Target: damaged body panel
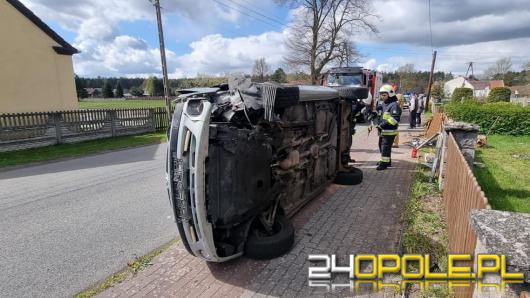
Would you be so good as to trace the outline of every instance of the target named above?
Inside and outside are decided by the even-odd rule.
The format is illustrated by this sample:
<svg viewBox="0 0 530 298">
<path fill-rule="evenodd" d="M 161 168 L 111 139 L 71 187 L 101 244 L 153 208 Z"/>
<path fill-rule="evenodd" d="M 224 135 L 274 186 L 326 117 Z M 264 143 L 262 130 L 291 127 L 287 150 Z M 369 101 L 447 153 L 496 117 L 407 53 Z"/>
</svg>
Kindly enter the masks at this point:
<svg viewBox="0 0 530 298">
<path fill-rule="evenodd" d="M 255 84 L 246 80 L 231 82 L 219 88 L 202 88 L 187 90 L 178 98 L 169 135 L 167 166 L 168 191 L 182 241 L 190 253 L 209 261 L 222 262 L 245 254 L 261 258 L 275 257 L 267 247 L 266 242 L 273 243 L 280 253 L 289 249 L 294 237 L 294 231 L 286 218 L 294 213 L 323 190 L 335 177 L 341 165 L 341 158 L 344 142 L 351 144 L 351 138 L 341 133 L 351 117 L 346 110 L 351 104 L 346 105 L 336 89 L 318 86 L 292 86 L 272 84 Z M 344 119 L 339 118 L 345 113 L 349 115 Z"/>
</svg>

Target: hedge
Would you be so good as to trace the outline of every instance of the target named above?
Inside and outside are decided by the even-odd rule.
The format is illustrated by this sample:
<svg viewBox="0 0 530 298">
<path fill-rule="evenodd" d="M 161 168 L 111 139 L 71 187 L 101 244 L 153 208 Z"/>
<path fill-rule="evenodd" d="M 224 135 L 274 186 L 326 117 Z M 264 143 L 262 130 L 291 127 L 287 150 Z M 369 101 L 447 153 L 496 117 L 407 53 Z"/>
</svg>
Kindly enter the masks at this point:
<svg viewBox="0 0 530 298">
<path fill-rule="evenodd" d="M 509 88 L 505 87 L 497 87 L 492 89 L 488 95 L 487 100 L 489 102 L 510 102 L 511 91 Z"/>
<path fill-rule="evenodd" d="M 530 106 L 526 107 L 504 102 L 490 103 L 483 104 L 476 102 L 469 101 L 461 103 L 453 102 L 446 105 L 444 109 L 448 116 L 456 121 L 461 121 L 480 125 L 480 132 L 485 133 L 489 132 L 493 134 L 510 135 L 530 135 Z"/>
<path fill-rule="evenodd" d="M 473 90 L 470 88 L 455 88 L 452 95 L 451 100 L 454 101 L 461 101 L 462 99 L 466 100 L 473 99 Z"/>
</svg>

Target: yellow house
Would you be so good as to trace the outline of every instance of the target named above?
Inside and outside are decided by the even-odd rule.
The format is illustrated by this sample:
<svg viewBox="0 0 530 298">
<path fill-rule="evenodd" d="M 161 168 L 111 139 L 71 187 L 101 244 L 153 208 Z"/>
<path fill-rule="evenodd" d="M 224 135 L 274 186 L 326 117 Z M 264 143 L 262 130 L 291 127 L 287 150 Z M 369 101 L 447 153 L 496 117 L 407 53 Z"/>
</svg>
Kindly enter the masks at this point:
<svg viewBox="0 0 530 298">
<path fill-rule="evenodd" d="M 62 38 L 26 7 L 17 0 L 0 0 L 0 114 L 5 113 L 69 110 L 78 108 L 73 69 L 72 55 L 79 52 Z"/>
</svg>

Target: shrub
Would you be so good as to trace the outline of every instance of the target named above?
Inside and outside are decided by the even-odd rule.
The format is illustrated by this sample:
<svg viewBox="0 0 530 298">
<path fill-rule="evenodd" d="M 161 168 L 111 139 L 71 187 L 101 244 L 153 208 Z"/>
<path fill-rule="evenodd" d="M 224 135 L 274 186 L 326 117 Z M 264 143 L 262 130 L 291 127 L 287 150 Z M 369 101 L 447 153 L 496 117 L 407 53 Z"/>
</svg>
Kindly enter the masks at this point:
<svg viewBox="0 0 530 298">
<path fill-rule="evenodd" d="M 451 100 L 454 101 L 468 100 L 473 99 L 473 90 L 470 88 L 455 88 L 453 92 Z"/>
<path fill-rule="evenodd" d="M 511 91 L 509 88 L 505 87 L 497 87 L 492 89 L 488 95 L 487 100 L 489 102 L 500 102 L 498 101 L 508 102 L 510 101 Z"/>
<path fill-rule="evenodd" d="M 457 121 L 461 121 L 476 124 L 480 126 L 480 132 L 485 133 L 489 132 L 494 134 L 509 135 L 530 135 L 530 107 L 524 107 L 505 102 L 489 103 L 483 104 L 476 102 L 469 101 L 464 103 L 451 102 L 444 107 L 445 111 L 449 117 Z"/>
</svg>

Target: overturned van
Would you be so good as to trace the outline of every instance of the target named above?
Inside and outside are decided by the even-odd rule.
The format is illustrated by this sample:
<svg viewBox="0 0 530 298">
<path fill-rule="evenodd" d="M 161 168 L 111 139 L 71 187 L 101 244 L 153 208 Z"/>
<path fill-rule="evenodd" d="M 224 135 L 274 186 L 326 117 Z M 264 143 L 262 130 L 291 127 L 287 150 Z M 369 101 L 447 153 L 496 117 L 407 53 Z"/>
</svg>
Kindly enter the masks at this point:
<svg viewBox="0 0 530 298">
<path fill-rule="evenodd" d="M 245 254 L 249 257 L 261 259 L 274 258 L 287 252 L 294 243 L 294 229 L 288 218 L 305 204 L 322 192 L 329 183 L 358 184 L 362 179 L 362 171 L 347 165 L 350 161 L 351 131 L 351 102 L 360 92 L 346 88 L 339 90 L 321 86 L 294 86 L 269 83 L 253 83 L 248 80 L 234 79 L 228 83 L 211 88 L 202 88 L 183 90 L 177 100 L 169 133 L 167 164 L 168 193 L 182 241 L 189 253 L 208 261 L 223 262 Z"/>
</svg>

